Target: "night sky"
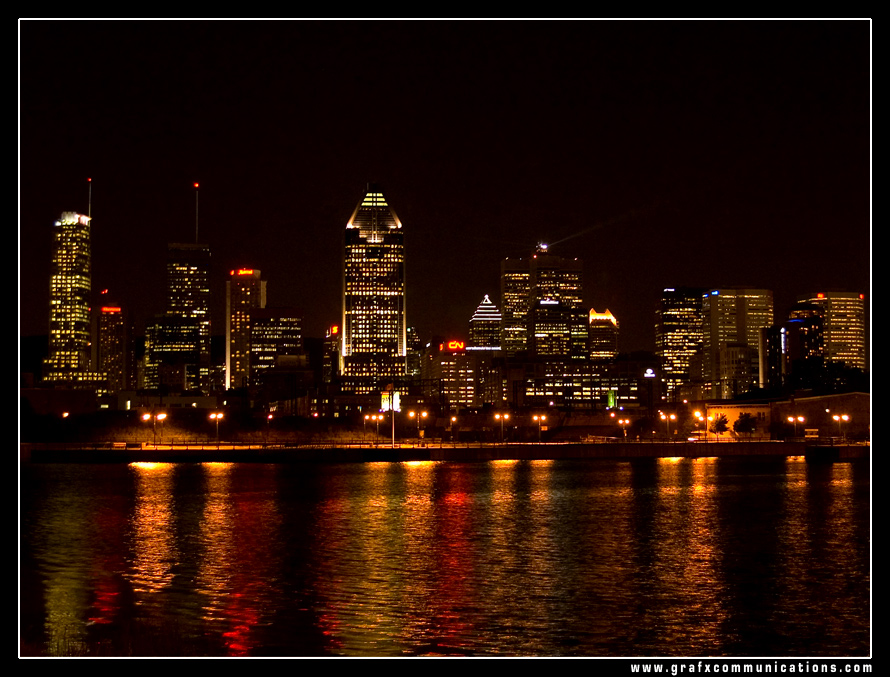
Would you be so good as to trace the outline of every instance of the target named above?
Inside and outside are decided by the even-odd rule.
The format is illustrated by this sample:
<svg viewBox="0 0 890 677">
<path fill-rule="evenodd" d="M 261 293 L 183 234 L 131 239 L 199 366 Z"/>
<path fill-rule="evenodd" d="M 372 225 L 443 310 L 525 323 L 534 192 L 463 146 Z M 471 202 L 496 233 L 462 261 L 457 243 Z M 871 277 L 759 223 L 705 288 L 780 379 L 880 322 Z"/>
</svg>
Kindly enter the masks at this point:
<svg viewBox="0 0 890 677">
<path fill-rule="evenodd" d="M 166 244 L 195 241 L 195 182 L 199 182 L 198 237 L 213 248 L 214 334 L 223 334 L 224 283 L 231 267 L 258 267 L 268 281 L 268 305 L 302 307 L 308 336 L 319 337 L 340 318 L 342 231 L 368 182 L 378 182 L 406 228 L 408 322 L 422 334 L 465 337 L 469 318 L 486 292 L 499 304 L 499 261 L 530 254 L 538 240 L 554 243 L 553 253 L 584 259 L 586 305 L 615 313 L 621 328 L 621 351 L 654 350 L 654 307 L 664 286 L 752 286 L 774 290 L 778 321 L 798 295 L 827 289 L 871 292 L 871 23 L 861 20 L 802 22 L 442 21 L 20 22 L 19 189 L 20 332 L 24 336 L 47 334 L 52 222 L 65 210 L 88 211 L 88 178 L 92 179 L 93 289 L 106 288 L 140 320 L 163 310 Z"/>
</svg>

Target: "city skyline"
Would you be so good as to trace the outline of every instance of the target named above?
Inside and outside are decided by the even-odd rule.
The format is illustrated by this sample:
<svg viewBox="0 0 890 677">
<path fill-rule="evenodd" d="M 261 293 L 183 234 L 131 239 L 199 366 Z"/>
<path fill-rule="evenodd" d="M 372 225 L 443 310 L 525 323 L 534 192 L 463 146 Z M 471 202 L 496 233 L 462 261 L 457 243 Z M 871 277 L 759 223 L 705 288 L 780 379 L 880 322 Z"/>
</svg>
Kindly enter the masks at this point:
<svg viewBox="0 0 890 677">
<path fill-rule="evenodd" d="M 405 223 L 407 322 L 421 332 L 466 337 L 468 320 L 484 295 L 498 298 L 500 260 L 530 255 L 539 241 L 551 242 L 555 254 L 584 260 L 585 307 L 609 308 L 621 325 L 620 350 L 654 350 L 654 311 L 662 289 L 668 286 L 753 286 L 774 291 L 777 322 L 800 296 L 822 291 L 862 292 L 870 305 L 869 22 L 282 22 L 22 22 L 20 46 L 20 334 L 46 334 L 50 224 L 62 211 L 92 211 L 93 291 L 108 288 L 133 316 L 143 320 L 163 310 L 163 259 L 168 242 L 190 242 L 200 222 L 200 240 L 213 250 L 214 335 L 222 334 L 225 274 L 232 268 L 259 267 L 269 283 L 269 304 L 304 308 L 304 335 L 319 337 L 339 318 L 342 229 L 358 190 L 377 180 Z M 392 100 L 392 115 L 366 106 L 363 118 L 332 115 L 372 91 L 379 81 Z M 66 59 L 51 38 L 70 34 L 75 26 L 83 38 L 77 58 Z M 242 46 L 229 56 L 207 44 L 240 33 Z M 160 37 L 140 54 L 126 47 L 149 30 Z M 588 35 L 585 50 L 566 39 Z M 392 50 L 371 36 L 394 38 Z M 696 60 L 694 47 L 715 58 Z M 193 187 L 200 182 L 200 210 Z"/>
</svg>

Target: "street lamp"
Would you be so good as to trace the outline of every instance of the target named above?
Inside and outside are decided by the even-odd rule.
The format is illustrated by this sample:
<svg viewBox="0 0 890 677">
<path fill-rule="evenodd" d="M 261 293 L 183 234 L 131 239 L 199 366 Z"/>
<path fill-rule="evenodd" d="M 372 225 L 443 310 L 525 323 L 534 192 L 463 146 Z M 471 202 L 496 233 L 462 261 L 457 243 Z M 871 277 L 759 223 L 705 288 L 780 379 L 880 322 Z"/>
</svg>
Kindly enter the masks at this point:
<svg viewBox="0 0 890 677">
<path fill-rule="evenodd" d="M 844 414 L 842 415 L 833 415 L 833 419 L 838 422 L 838 428 L 839 434 L 844 440 L 844 436 L 842 435 L 841 428 L 842 423 L 848 422 L 850 419 L 849 415 Z"/>
<path fill-rule="evenodd" d="M 699 421 L 702 425 L 705 433 L 705 442 L 708 438 L 708 422 L 714 419 L 710 416 L 706 417 L 699 411 L 695 411 L 694 415 Z"/>
<path fill-rule="evenodd" d="M 541 426 L 542 422 L 546 420 L 546 415 L 534 415 L 533 418 L 538 424 L 539 440 L 539 444 L 541 441 Z"/>
<path fill-rule="evenodd" d="M 380 421 L 383 417 L 382 414 L 374 414 L 369 418 L 376 422 L 376 429 L 375 445 L 376 447 L 379 439 L 379 425 Z"/>
<path fill-rule="evenodd" d="M 209 418 L 216 423 L 216 424 L 217 449 L 220 445 L 219 430 L 219 425 L 220 421 L 223 417 L 223 413 L 219 412 L 211 413 Z"/>
<path fill-rule="evenodd" d="M 420 438 L 420 432 L 419 427 L 421 418 L 425 418 L 428 416 L 427 411 L 419 412 L 409 411 L 409 418 L 415 419 L 417 431 L 417 437 Z"/>
<path fill-rule="evenodd" d="M 789 423 L 792 423 L 794 427 L 794 437 L 796 438 L 798 434 L 797 431 L 797 426 L 798 422 L 803 423 L 806 419 L 802 416 L 796 416 L 798 417 L 789 416 L 787 419 Z"/>
<path fill-rule="evenodd" d="M 660 414 L 660 418 L 665 421 L 666 429 L 666 434 L 669 438 L 670 434 L 670 421 L 676 420 L 676 415 L 672 414 L 668 415 L 662 412 Z"/>
<path fill-rule="evenodd" d="M 624 437 L 626 441 L 627 435 L 627 427 L 630 423 L 630 419 L 618 419 L 618 424 L 622 426 Z"/>
<path fill-rule="evenodd" d="M 495 416 L 496 420 L 500 420 L 501 428 L 501 443 L 505 442 L 504 441 L 504 421 L 509 419 L 509 413 L 502 414 L 498 413 Z"/>
<path fill-rule="evenodd" d="M 166 417 L 166 413 L 161 413 L 156 414 L 146 413 L 142 415 L 142 420 L 145 421 L 152 420 L 153 440 L 153 446 L 157 446 L 157 440 L 156 425 L 157 421 L 163 421 Z"/>
</svg>

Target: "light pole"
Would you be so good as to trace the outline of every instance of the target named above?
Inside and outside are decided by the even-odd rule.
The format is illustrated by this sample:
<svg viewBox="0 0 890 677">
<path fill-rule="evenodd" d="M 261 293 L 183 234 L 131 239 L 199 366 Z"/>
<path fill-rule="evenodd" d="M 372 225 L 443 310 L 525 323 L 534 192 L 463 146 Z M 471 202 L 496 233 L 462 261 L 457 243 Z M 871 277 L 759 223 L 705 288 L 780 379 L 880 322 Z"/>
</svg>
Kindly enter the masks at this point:
<svg viewBox="0 0 890 677">
<path fill-rule="evenodd" d="M 152 420 L 153 438 L 153 446 L 156 446 L 156 438 L 155 429 L 154 418 L 151 413 L 146 413 L 142 415 L 142 420 L 145 421 Z"/>
<path fill-rule="evenodd" d="M 504 444 L 504 421 L 509 419 L 509 413 L 499 414 L 495 414 L 495 418 L 500 421 L 501 427 L 501 443 Z"/>
<path fill-rule="evenodd" d="M 415 420 L 416 424 L 417 434 L 418 440 L 420 437 L 420 432 L 419 427 L 421 418 L 425 418 L 428 416 L 427 411 L 419 412 L 409 411 L 409 417 Z"/>
<path fill-rule="evenodd" d="M 844 414 L 842 415 L 833 415 L 833 419 L 838 422 L 838 427 L 839 435 L 842 439 L 846 439 L 842 434 L 842 423 L 848 422 L 850 419 L 849 415 Z"/>
<path fill-rule="evenodd" d="M 217 449 L 220 445 L 219 430 L 219 425 L 220 421 L 223 417 L 223 413 L 219 412 L 215 412 L 210 414 L 210 419 L 214 421 L 216 426 Z"/>
<path fill-rule="evenodd" d="M 623 435 L 626 442 L 627 434 L 627 426 L 629 425 L 630 421 L 629 419 L 618 419 L 618 423 L 622 426 L 623 431 Z"/>
<path fill-rule="evenodd" d="M 705 434 L 705 441 L 709 440 L 708 439 L 708 421 L 711 421 L 713 417 L 710 416 L 706 417 L 699 411 L 694 412 L 694 416 L 702 423 Z"/>
<path fill-rule="evenodd" d="M 161 412 L 157 414 L 150 413 L 146 413 L 142 415 L 142 420 L 145 421 L 152 420 L 153 440 L 153 446 L 157 447 L 157 438 L 156 425 L 157 421 L 163 421 L 166 417 L 166 413 Z"/>
<path fill-rule="evenodd" d="M 672 414 L 668 415 L 662 412 L 660 415 L 660 418 L 665 421 L 666 429 L 666 434 L 669 439 L 670 436 L 670 422 L 676 419 L 676 415 Z"/>
<path fill-rule="evenodd" d="M 546 420 L 546 415 L 534 415 L 533 418 L 537 423 L 538 427 L 538 434 L 539 432 L 538 438 L 539 444 L 541 441 L 541 426 L 542 422 Z"/>
<path fill-rule="evenodd" d="M 797 430 L 797 426 L 798 422 L 803 423 L 806 419 L 802 416 L 796 416 L 798 417 L 788 416 L 788 422 L 793 424 L 794 428 L 794 436 L 796 439 L 798 435 Z"/>
</svg>

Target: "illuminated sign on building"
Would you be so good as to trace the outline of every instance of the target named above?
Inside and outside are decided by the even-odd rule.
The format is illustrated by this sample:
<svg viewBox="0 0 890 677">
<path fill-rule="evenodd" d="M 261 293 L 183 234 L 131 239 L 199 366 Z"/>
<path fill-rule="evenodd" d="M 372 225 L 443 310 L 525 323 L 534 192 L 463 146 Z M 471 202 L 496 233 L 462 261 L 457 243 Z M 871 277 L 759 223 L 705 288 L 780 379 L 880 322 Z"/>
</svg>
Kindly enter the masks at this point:
<svg viewBox="0 0 890 677">
<path fill-rule="evenodd" d="M 461 351 L 465 350 L 465 341 L 451 340 L 444 344 L 440 344 L 440 350 L 457 351 Z"/>
</svg>

